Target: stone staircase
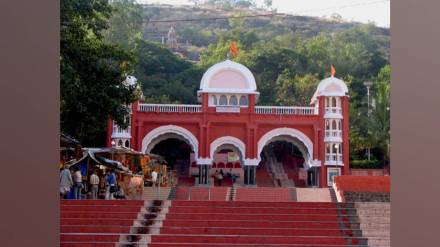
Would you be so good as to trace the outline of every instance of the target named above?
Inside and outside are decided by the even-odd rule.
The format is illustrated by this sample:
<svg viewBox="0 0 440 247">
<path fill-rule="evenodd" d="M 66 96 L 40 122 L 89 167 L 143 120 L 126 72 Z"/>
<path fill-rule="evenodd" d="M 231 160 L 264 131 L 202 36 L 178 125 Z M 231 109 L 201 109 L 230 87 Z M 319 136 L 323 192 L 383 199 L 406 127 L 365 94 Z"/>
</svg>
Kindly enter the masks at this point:
<svg viewBox="0 0 440 247">
<path fill-rule="evenodd" d="M 390 247 L 390 202 L 356 202 L 355 205 L 360 224 L 360 228 L 362 231 L 364 237 L 368 239 L 368 247 Z"/>
<path fill-rule="evenodd" d="M 155 187 L 144 187 L 143 196 L 143 200 L 150 200 L 148 201 L 155 200 L 167 200 L 169 197 L 171 189 L 171 187 L 159 187 L 161 188 Z"/>
<path fill-rule="evenodd" d="M 280 162 L 276 161 L 276 159 L 271 159 L 267 164 L 268 169 L 275 182 L 276 187 L 295 187 L 295 184 L 293 180 L 289 178 L 287 174 L 284 169 L 283 164 Z"/>
<path fill-rule="evenodd" d="M 160 212 L 166 212 L 166 218 L 158 223 L 155 232 L 151 228 L 149 236 L 141 239 L 133 246 L 164 247 L 244 247 L 273 247 L 277 246 L 302 247 L 335 247 L 348 246 L 367 247 L 366 239 L 362 237 L 353 204 L 339 203 L 262 202 L 214 201 L 175 201 L 162 203 L 168 206 Z"/>
</svg>

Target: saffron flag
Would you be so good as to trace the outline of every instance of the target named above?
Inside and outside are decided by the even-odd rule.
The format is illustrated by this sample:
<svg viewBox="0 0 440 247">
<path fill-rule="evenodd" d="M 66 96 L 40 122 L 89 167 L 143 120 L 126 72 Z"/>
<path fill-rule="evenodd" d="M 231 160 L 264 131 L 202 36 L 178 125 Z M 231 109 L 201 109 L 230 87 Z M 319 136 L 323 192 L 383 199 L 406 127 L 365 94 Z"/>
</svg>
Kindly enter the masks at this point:
<svg viewBox="0 0 440 247">
<path fill-rule="evenodd" d="M 336 72 L 335 68 L 334 67 L 332 63 L 330 73 L 331 73 L 331 77 L 335 77 L 334 76 Z"/>
<path fill-rule="evenodd" d="M 238 51 L 237 44 L 235 41 L 231 43 L 230 48 L 230 52 L 232 56 L 236 57 L 238 55 Z"/>
</svg>

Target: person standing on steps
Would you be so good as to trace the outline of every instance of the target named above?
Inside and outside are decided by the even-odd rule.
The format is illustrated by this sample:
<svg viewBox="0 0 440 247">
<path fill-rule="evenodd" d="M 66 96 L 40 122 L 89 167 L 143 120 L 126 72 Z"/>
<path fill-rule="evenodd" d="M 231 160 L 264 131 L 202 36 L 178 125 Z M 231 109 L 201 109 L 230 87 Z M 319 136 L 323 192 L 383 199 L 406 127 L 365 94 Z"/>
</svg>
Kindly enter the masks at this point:
<svg viewBox="0 0 440 247">
<path fill-rule="evenodd" d="M 82 177 L 81 172 L 79 168 L 76 168 L 76 169 L 73 176 L 74 184 L 74 199 L 78 199 L 76 200 L 82 199 L 81 191 L 83 187 L 82 181 Z"/>
<path fill-rule="evenodd" d="M 70 171 L 67 167 L 67 165 L 64 165 L 64 169 L 61 171 L 60 176 L 60 194 L 63 199 L 66 199 L 68 194 L 70 191 L 73 184 L 72 176 Z"/>
<path fill-rule="evenodd" d="M 153 187 L 157 187 L 157 182 L 158 174 L 154 169 L 151 174 L 151 178 L 152 184 Z"/>
<path fill-rule="evenodd" d="M 218 185 L 221 186 L 222 186 L 222 182 L 224 175 L 223 174 L 223 170 L 220 170 L 220 171 L 217 176 L 218 181 Z"/>
<path fill-rule="evenodd" d="M 92 199 L 94 200 L 98 199 L 99 183 L 100 182 L 99 178 L 96 174 L 96 171 L 94 171 L 90 178 L 91 189 L 92 195 Z"/>
<path fill-rule="evenodd" d="M 106 176 L 105 178 L 106 186 L 106 199 L 109 200 L 113 200 L 114 198 L 113 194 L 117 191 L 116 184 L 116 177 L 113 171 L 109 171 Z"/>
</svg>

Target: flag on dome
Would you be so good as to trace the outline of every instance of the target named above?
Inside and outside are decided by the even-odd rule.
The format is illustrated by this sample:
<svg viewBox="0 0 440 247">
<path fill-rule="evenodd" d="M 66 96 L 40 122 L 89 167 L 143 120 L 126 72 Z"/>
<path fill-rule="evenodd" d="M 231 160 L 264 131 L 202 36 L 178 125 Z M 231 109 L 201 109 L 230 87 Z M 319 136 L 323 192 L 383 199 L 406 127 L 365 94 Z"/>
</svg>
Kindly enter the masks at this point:
<svg viewBox="0 0 440 247">
<path fill-rule="evenodd" d="M 237 44 L 234 40 L 230 45 L 230 52 L 233 57 L 236 57 L 238 54 L 238 49 Z"/>
<path fill-rule="evenodd" d="M 335 68 L 334 68 L 333 64 L 331 64 L 331 68 L 330 73 L 331 73 L 331 77 L 335 77 L 334 76 L 336 72 Z"/>
</svg>

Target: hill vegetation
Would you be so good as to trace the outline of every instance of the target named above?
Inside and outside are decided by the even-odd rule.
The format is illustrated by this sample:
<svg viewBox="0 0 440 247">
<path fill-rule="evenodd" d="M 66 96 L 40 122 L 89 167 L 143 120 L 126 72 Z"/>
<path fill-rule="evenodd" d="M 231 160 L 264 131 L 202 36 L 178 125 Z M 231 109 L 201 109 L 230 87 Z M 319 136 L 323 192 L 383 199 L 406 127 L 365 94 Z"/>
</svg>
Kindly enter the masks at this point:
<svg viewBox="0 0 440 247">
<path fill-rule="evenodd" d="M 349 86 L 351 107 L 351 159 L 365 159 L 365 151 L 368 147 L 373 149 L 373 158 L 385 163 L 389 160 L 389 87 L 390 78 L 389 55 L 389 30 L 370 24 L 345 22 L 335 17 L 328 19 L 287 15 L 274 15 L 276 11 L 266 9 L 270 7 L 269 0 L 265 9 L 257 8 L 252 1 L 229 0 L 215 1 L 196 1 L 200 4 L 195 7 L 180 7 L 161 5 L 138 5 L 132 0 L 115 0 L 111 2 L 112 13 L 106 21 L 107 26 L 101 30 L 102 40 L 105 44 L 130 54 L 130 70 L 126 68 L 120 73 L 129 73 L 135 76 L 141 84 L 145 101 L 155 103 L 184 103 L 189 104 L 197 102 L 196 94 L 202 74 L 209 66 L 226 59 L 231 41 L 237 41 L 239 50 L 238 55 L 232 59 L 245 65 L 254 73 L 261 96 L 259 105 L 307 105 L 319 81 L 329 76 L 330 63 L 334 65 L 337 71 L 336 76 L 345 80 Z M 371 111 L 367 113 L 366 90 L 363 81 L 373 81 L 372 96 L 374 103 Z M 167 34 L 172 26 L 176 32 L 178 47 L 169 46 Z M 223 18 L 227 16 L 235 18 Z"/>
</svg>

